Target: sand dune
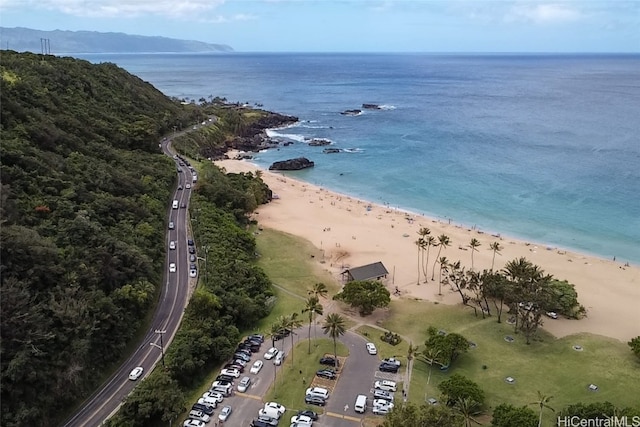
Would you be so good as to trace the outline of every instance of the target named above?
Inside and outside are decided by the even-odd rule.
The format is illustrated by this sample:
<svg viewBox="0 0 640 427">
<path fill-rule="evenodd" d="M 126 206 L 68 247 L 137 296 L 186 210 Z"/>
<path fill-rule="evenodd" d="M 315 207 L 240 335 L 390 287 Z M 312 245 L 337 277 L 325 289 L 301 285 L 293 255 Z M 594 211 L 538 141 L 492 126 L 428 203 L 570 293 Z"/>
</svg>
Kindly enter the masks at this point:
<svg viewBox="0 0 640 427">
<path fill-rule="evenodd" d="M 450 224 L 339 194 L 271 172 L 263 170 L 263 179 L 278 197 L 269 204 L 259 208 L 257 218 L 262 226 L 284 231 L 307 239 L 324 252 L 324 265 L 338 281 L 344 268 L 382 261 L 390 273 L 386 283 L 392 292 L 396 285 L 402 294 L 452 304 L 460 304 L 459 296 L 443 286 L 443 296 L 438 296 L 438 270 L 436 266 L 435 281 L 431 281 L 433 263 L 436 258 L 437 248 L 431 250 L 427 284 L 422 273 L 418 285 L 418 253 L 416 243 L 419 228 L 428 227 L 434 237 L 444 233 L 450 237 L 451 246 L 443 250 L 441 255 L 452 261 L 460 260 L 467 268 L 471 266 L 471 251 L 468 246 L 471 238 L 476 238 L 481 244 L 474 256 L 475 269 L 491 268 L 493 253 L 488 246 L 497 240 L 503 248 L 495 260 L 495 269 L 502 268 L 505 263 L 519 257 L 524 257 L 559 279 L 565 279 L 576 286 L 580 302 L 588 309 L 588 317 L 579 321 L 565 319 L 545 320 L 544 328 L 559 337 L 581 332 L 588 332 L 607 336 L 626 341 L 640 334 L 640 267 L 628 266 L 608 260 L 502 236 L 485 234 L 481 231 Z M 215 163 L 229 172 L 246 172 L 259 170 L 257 166 L 245 161 L 226 160 Z"/>
</svg>

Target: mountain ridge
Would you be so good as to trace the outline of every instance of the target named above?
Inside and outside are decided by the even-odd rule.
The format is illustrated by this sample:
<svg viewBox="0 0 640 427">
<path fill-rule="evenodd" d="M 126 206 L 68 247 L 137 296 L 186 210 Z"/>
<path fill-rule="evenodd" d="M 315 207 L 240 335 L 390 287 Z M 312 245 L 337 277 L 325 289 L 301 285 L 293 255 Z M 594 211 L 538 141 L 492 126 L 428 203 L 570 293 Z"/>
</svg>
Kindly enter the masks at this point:
<svg viewBox="0 0 640 427">
<path fill-rule="evenodd" d="M 156 36 L 144 36 L 113 32 L 81 31 L 58 30 L 46 31 L 20 27 L 0 27 L 0 48 L 20 52 L 46 53 L 51 54 L 96 53 L 176 53 L 199 52 L 234 52 L 233 48 L 224 44 L 215 44 L 192 40 L 185 40 Z"/>
</svg>

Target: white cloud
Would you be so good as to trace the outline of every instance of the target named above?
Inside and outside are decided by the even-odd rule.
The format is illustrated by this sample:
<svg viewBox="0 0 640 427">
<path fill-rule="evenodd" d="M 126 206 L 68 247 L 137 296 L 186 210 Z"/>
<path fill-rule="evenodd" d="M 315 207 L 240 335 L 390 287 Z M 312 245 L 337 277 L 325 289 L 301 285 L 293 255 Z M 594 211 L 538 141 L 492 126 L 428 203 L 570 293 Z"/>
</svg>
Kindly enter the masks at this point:
<svg viewBox="0 0 640 427">
<path fill-rule="evenodd" d="M 583 17 L 582 13 L 578 10 L 565 3 L 536 3 L 528 2 L 526 3 L 518 3 L 512 6 L 507 12 L 504 19 L 507 22 L 532 22 L 536 24 L 548 24 L 575 21 Z"/>
<path fill-rule="evenodd" d="M 43 9 L 62 12 L 69 15 L 81 17 L 110 18 L 130 18 L 145 15 L 154 15 L 170 17 L 200 17 L 204 14 L 212 12 L 225 3 L 225 0 L 36 0 L 17 1 L 7 0 L 0 0 L 5 8 L 19 6 L 23 8 Z"/>
</svg>

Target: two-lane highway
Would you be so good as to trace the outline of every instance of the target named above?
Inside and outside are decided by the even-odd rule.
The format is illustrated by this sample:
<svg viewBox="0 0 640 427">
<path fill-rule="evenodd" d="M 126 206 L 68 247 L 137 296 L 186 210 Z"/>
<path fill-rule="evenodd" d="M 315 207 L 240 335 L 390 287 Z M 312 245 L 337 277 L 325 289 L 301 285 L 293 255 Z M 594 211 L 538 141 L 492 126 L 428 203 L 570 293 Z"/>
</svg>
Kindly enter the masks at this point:
<svg viewBox="0 0 640 427">
<path fill-rule="evenodd" d="M 168 230 L 166 240 L 167 254 L 162 292 L 150 328 L 138 348 L 102 387 L 86 400 L 82 408 L 63 425 L 66 427 L 97 427 L 116 412 L 126 397 L 141 380 L 150 373 L 162 357 L 162 353 L 172 340 L 180 324 L 189 296 L 189 258 L 187 243 L 188 237 L 187 214 L 191 190 L 186 188 L 187 184 L 193 186 L 193 174 L 187 165 L 180 165 L 181 161 L 176 158 L 176 168 L 178 176 L 178 186 L 172 200 L 178 200 L 178 207 L 174 210 L 171 203 L 169 206 L 168 219 L 173 222 L 175 228 Z M 137 381 L 130 381 L 128 378 L 130 371 L 138 366 L 144 367 L 144 376 Z M 163 152 L 170 157 L 175 158 L 168 138 L 161 143 Z M 169 272 L 169 263 L 176 263 L 176 272 Z M 169 245 L 172 240 L 176 242 L 176 250 L 169 250 Z M 185 208 L 180 207 L 184 204 Z"/>
</svg>

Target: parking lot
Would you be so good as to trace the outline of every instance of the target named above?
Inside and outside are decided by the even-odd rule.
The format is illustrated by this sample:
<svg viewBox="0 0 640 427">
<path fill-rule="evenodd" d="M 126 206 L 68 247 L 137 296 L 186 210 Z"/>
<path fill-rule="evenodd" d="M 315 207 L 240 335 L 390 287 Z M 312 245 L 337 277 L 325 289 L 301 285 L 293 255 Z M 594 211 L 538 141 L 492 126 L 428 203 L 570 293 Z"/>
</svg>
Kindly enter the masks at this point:
<svg viewBox="0 0 640 427">
<path fill-rule="evenodd" d="M 317 412 L 325 412 L 312 425 L 320 427 L 350 427 L 359 426 L 363 417 L 372 417 L 371 406 L 374 381 L 382 379 L 398 380 L 397 374 L 378 372 L 380 361 L 378 356 L 369 354 L 365 346 L 366 340 L 358 334 L 349 331 L 339 339 L 349 350 L 349 357 L 345 359 L 338 381 L 316 379 L 313 385 L 333 387 L 324 408 L 314 407 Z M 273 382 L 275 373 L 288 368 L 286 361 L 283 366 L 275 366 L 272 360 L 264 360 L 263 355 L 271 346 L 271 340 L 267 338 L 258 352 L 252 353 L 251 358 L 240 378 L 234 381 L 234 393 L 219 404 L 207 426 L 217 426 L 245 427 L 249 426 L 265 403 L 264 397 Z M 360 394 L 368 395 L 368 408 L 364 415 L 354 411 L 355 398 Z M 224 424 L 217 420 L 220 409 L 226 405 L 232 406 L 233 412 Z M 288 427 L 292 416 L 301 408 L 287 408 L 287 412 L 281 417 L 279 425 Z M 238 381 L 245 376 L 250 376 L 252 383 L 244 394 L 237 391 Z M 251 365 L 257 360 L 262 360 L 264 364 L 258 375 L 249 373 Z M 307 338 L 307 328 L 302 328 L 294 332 L 299 333 L 297 341 Z M 284 343 L 285 352 L 289 352 L 291 348 L 291 341 L 286 339 Z M 280 387 L 287 384 L 277 383 Z M 279 341 L 278 348 L 283 343 Z"/>
</svg>

